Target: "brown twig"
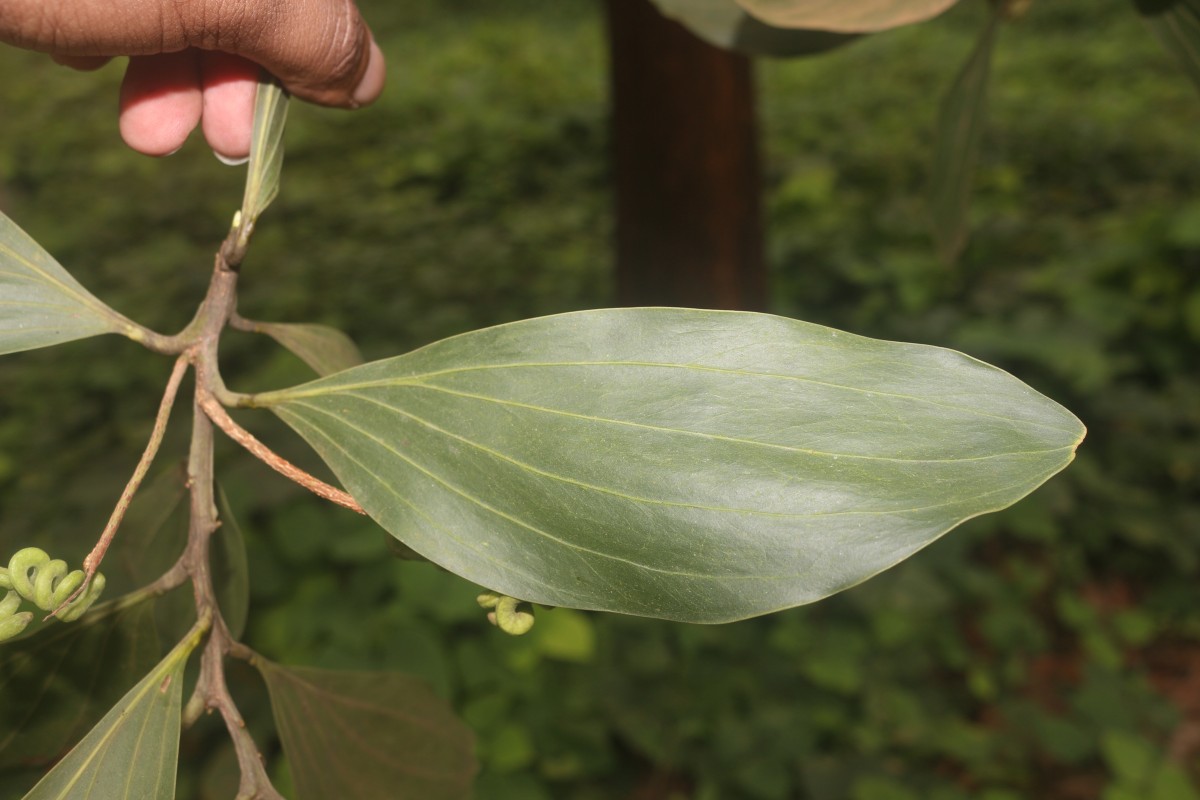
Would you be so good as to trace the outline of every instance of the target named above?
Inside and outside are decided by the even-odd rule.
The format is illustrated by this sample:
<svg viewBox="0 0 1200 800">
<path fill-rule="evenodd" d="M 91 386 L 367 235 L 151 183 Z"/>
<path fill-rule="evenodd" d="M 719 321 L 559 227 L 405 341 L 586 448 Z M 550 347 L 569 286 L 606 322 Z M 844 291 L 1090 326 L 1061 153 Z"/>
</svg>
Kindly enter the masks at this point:
<svg viewBox="0 0 1200 800">
<path fill-rule="evenodd" d="M 202 379 L 197 381 L 191 448 L 188 465 L 188 476 L 191 493 L 189 538 L 183 559 L 192 578 L 198 614 L 212 616 L 212 629 L 201 658 L 201 668 L 193 697 L 187 704 L 187 718 L 192 718 L 202 709 L 216 710 L 221 714 L 233 743 L 241 772 L 238 797 L 262 800 L 284 800 L 271 783 L 261 756 L 229 691 L 224 670 L 224 657 L 234 643 L 220 611 L 210 567 L 210 546 L 212 534 L 219 528 L 214 495 L 212 422 L 201 406 L 204 393 Z M 212 358 L 212 349 L 198 353 L 199 358 Z"/>
<path fill-rule="evenodd" d="M 284 800 L 272 784 L 256 744 L 252 738 L 229 690 L 225 675 L 224 660 L 231 647 L 236 645 L 222 620 L 214 627 L 201 658 L 201 671 L 193 697 L 186 706 L 193 715 L 201 710 L 216 711 L 220 713 L 233 743 L 241 774 L 238 796 L 260 800 Z"/>
<path fill-rule="evenodd" d="M 198 392 L 198 400 L 204 411 L 213 422 L 232 439 L 241 445 L 274 470 L 321 497 L 360 514 L 366 513 L 362 507 L 351 495 L 324 482 L 292 464 L 271 450 L 233 420 L 212 395 L 204 392 Z"/>
<path fill-rule="evenodd" d="M 181 355 L 176 361 L 163 394 L 149 441 L 133 474 L 128 482 L 96 544 L 83 562 L 85 578 L 82 584 L 62 603 L 47 616 L 54 617 L 87 589 L 98 569 L 127 512 L 132 500 L 144 479 L 162 443 L 170 414 L 181 382 L 189 364 L 187 355 Z"/>
</svg>

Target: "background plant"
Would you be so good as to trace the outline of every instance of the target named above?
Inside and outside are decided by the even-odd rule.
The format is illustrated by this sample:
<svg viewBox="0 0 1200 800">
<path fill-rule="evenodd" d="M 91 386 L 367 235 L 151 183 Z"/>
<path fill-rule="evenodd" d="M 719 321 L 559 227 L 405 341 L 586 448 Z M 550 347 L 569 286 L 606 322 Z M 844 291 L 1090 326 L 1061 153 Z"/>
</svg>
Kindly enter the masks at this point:
<svg viewBox="0 0 1200 800">
<path fill-rule="evenodd" d="M 1046 187 L 1046 192 L 1017 192 L 1011 181 L 1012 161 L 984 166 L 985 191 L 979 203 L 993 218 L 967 258 L 973 271 L 946 284 L 942 272 L 924 256 L 919 209 L 910 199 L 918 193 L 924 161 L 913 107 L 892 104 L 864 84 L 857 102 L 815 91 L 834 73 L 856 64 L 907 64 L 906 76 L 942 79 L 938 48 L 963 52 L 975 19 L 948 17 L 945 25 L 898 33 L 836 56 L 850 61 L 772 67 L 768 74 L 768 114 L 777 160 L 773 206 L 782 218 L 794 219 L 796 210 L 819 211 L 804 230 L 776 229 L 777 297 L 783 310 L 893 337 L 952 342 L 960 337 L 1040 376 L 1039 383 L 1084 410 L 1096 431 L 1096 420 L 1125 420 L 1102 435 L 1104 452 L 1121 453 L 1124 460 L 1083 454 L 1093 480 L 1082 487 L 1076 481 L 993 524 L 976 523 L 901 570 L 820 607 L 720 630 L 660 629 L 646 622 L 567 615 L 561 629 L 575 632 L 574 647 L 491 640 L 477 628 L 477 612 L 461 612 L 464 605 L 430 600 L 416 585 L 456 586 L 452 579 L 402 567 L 400 580 L 374 560 L 378 541 L 366 529 L 346 531 L 333 542 L 325 535 L 328 517 L 317 508 L 310 517 L 294 510 L 275 523 L 259 510 L 242 515 L 250 524 L 257 604 L 265 612 L 278 603 L 278 613 L 256 614 L 250 631 L 260 649 L 290 660 L 413 662 L 459 699 L 475 726 L 484 733 L 485 796 L 499 796 L 505 784 L 534 797 L 539 785 L 552 787 L 552 796 L 593 791 L 612 797 L 624 781 L 637 781 L 641 762 L 629 753 L 653 754 L 657 763 L 721 788 L 725 796 L 786 796 L 826 773 L 835 777 L 853 767 L 879 770 L 875 779 L 860 778 L 862 792 L 932 785 L 950 793 L 967 778 L 1027 792 L 1032 785 L 1066 793 L 1072 775 L 1101 781 L 1114 744 L 1098 745 L 1103 730 L 1126 729 L 1151 748 L 1167 746 L 1174 724 L 1169 717 L 1130 716 L 1130 709 L 1161 708 L 1138 680 L 1155 662 L 1186 651 L 1191 532 L 1186 465 L 1194 462 L 1185 364 L 1192 345 L 1184 323 L 1190 285 L 1181 269 L 1189 262 L 1186 192 L 1195 182 L 1184 155 L 1172 165 L 1170 153 L 1189 153 L 1179 120 L 1194 115 L 1189 91 L 1166 78 L 1172 71 L 1142 31 L 1088 11 L 1103 47 L 1071 51 L 1082 61 L 1078 71 L 1066 71 L 1069 102 L 1049 102 L 1018 87 L 1012 113 L 997 120 L 1004 148 L 1025 154 L 1018 162 L 1022 185 Z M 451 154 L 425 164 L 425 179 L 396 184 L 371 209 L 327 209 L 320 227 L 288 232 L 301 240 L 295 249 L 265 228 L 255 247 L 279 248 L 280 260 L 355 319 L 350 327 L 376 356 L 398 350 L 396 339 L 412 343 L 487 322 L 529 315 L 542 291 L 578 298 L 594 296 L 603 276 L 603 199 L 593 193 L 601 184 L 599 167 L 565 157 L 599 138 L 600 106 L 595 62 L 568 69 L 557 66 L 588 52 L 594 29 L 571 14 L 542 20 L 536 27 L 518 15 L 483 16 L 475 39 L 453 27 L 439 29 L 434 14 L 417 9 L 397 22 L 396 35 L 416 60 L 445 58 L 430 74 L 447 75 L 451 66 L 477 65 L 491 79 L 479 88 L 495 102 L 468 103 L 452 115 L 430 117 L 431 100 L 443 87 L 419 82 L 403 89 L 394 111 L 380 120 L 388 135 L 366 132 L 375 151 L 393 149 L 426 158 L 421 141 Z M 23 377 L 10 378 L 16 368 L 5 364 L 6 384 L 25 391 L 6 392 L 5 402 L 25 407 L 25 419 L 36 419 L 41 402 L 59 392 L 77 399 L 57 406 L 54 425 L 39 424 L 32 442 L 14 428 L 7 435 L 7 452 L 31 466 L 19 479 L 27 492 L 59 461 L 40 440 L 70 432 L 76 450 L 61 461 L 87 463 L 89 480 L 64 493 L 63 507 L 37 509 L 5 501 L 5 520 L 21 524 L 33 515 L 73 514 L 91 493 L 111 499 L 113 487 L 96 488 L 94 466 L 114 457 L 108 451 L 123 440 L 91 420 L 111 416 L 144 426 L 145 408 L 132 409 L 109 393 L 119 378 L 95 354 L 104 350 L 100 340 L 56 352 L 53 364 L 34 355 L 20 357 Z M 110 265 L 109 279 L 144 299 L 152 293 L 126 265 L 127 242 L 111 233 L 115 222 L 127 220 L 134 230 L 149 224 L 139 203 L 125 210 L 68 193 L 43 192 L 37 170 L 69 170 L 78 158 L 79 173 L 131 181 L 142 173 L 146 195 L 153 196 L 160 177 L 135 161 L 103 154 L 95 168 L 86 131 L 48 127 L 67 138 L 21 136 L 23 125 L 37 125 L 36 115 L 6 115 L 13 140 L 6 175 L 7 194 L 29 204 L 22 220 L 48 215 L 37 232 L 66 263 L 75 247 L 95 252 L 94 263 Z M 379 264 L 381 281 L 398 280 L 393 258 L 367 236 L 338 238 L 338 247 L 327 257 L 303 243 L 327 230 L 383 231 L 402 224 L 414 279 L 412 290 L 385 306 L 338 299 L 376 293 L 361 283 L 325 283 L 309 259 Z M 147 264 L 153 249 L 173 263 L 189 248 L 186 231 L 211 223 L 165 185 L 149 221 L 162 230 L 181 230 L 162 239 L 139 239 Z M 1041 739 L 1030 738 L 1031 726 L 976 715 L 981 708 L 1027 713 L 1036 723 L 1047 718 L 1072 723 L 1082 745 L 1072 753 L 1047 751 Z M 311 169 L 296 157 L 282 203 L 285 215 L 302 212 L 324 194 L 327 183 L 362 181 L 347 174 L 331 180 L 328 170 Z M 1044 670 L 1047 660 L 1060 668 L 1072 704 L 1049 715 L 1037 695 L 1030 702 L 1030 664 Z M 489 52 L 532 52 L 556 78 L 530 83 L 493 72 Z M 323 118 L 307 130 L 302 119 L 290 143 L 312 157 L 325 148 L 340 155 L 353 126 L 333 134 Z M 796 632 L 788 651 L 783 632 L 773 635 L 772 652 L 797 653 L 751 681 L 734 668 L 779 628 Z M 988 652 L 972 640 L 933 646 L 950 634 L 935 623 L 960 614 L 985 628 Z M 1030 47 L 1002 62 L 1011 74 L 1040 76 L 1059 51 Z M 1106 75 L 1108 84 L 1126 85 L 1101 107 L 1098 120 L 1084 113 L 1089 97 L 1081 88 Z M 1084 17 L 1066 7 L 1030 18 L 1052 42 L 1056 25 L 1071 31 Z M 74 357 L 93 364 L 78 373 L 91 400 L 78 400 L 78 389 L 60 389 L 59 366 Z M 778 706 L 780 698 L 815 701 L 822 714 L 784 717 L 761 712 L 762 705 Z M 196 273 L 174 268 L 154 283 L 154 293 L 178 285 L 180 293 L 196 295 Z M 765 745 L 780 730 L 803 734 L 803 778 L 797 772 L 796 748 L 784 753 Z M 1135 606 L 1111 605 L 1092 588 L 1096 584 L 1128 585 L 1139 593 Z M 602 703 L 588 691 L 598 673 L 573 666 L 571 659 L 591 659 L 607 687 L 630 687 Z M 470 255 L 469 264 L 451 278 L 430 255 L 439 249 Z M 889 585 L 906 604 L 904 619 L 882 613 L 875 595 Z M 931 676 L 962 676 L 972 674 L 971 692 L 936 692 Z M 38 113 L 64 113 L 94 91 L 64 82 L 67 99 Z M 835 266 L 829 273 L 805 274 L 803 295 L 787 289 L 802 274 L 792 266 L 819 260 Z M 196 231 L 190 264 L 198 263 L 221 230 L 213 221 L 211 229 Z M 1053 244 L 1059 260 L 1048 274 L 1035 279 L 1036 254 L 1044 242 Z M 655 674 L 677 683 L 684 663 L 694 665 L 684 686 L 643 694 Z M 316 582 L 283 581 L 277 569 L 281 561 L 295 571 L 311 565 Z M 919 731 L 935 731 L 947 724 L 979 746 L 967 754 L 958 736 L 920 738 Z M 498 220 L 488 207 L 510 187 L 520 187 L 522 203 L 502 205 Z M 1043 576 L 1044 582 L 1014 594 L 1008 574 Z M 396 309 L 425 307 L 440 315 L 424 323 L 414 316 L 397 321 Z M 1116 641 L 1122 671 L 1094 654 L 1107 641 Z M 1082 593 L 1093 613 L 1080 616 L 1075 606 L 1052 598 Z M 929 768 L 948 759 L 965 766 L 963 776 L 948 776 Z M 1042 197 L 1054 198 L 1024 223 L 1017 211 Z M 558 684 L 569 702 L 552 704 L 538 688 Z M 1142 294 L 1130 293 L 1134 265 L 1157 265 L 1138 279 Z M 161 366 L 147 361 L 143 394 L 160 377 Z M 213 181 L 206 161 L 195 162 L 197 187 Z M 1069 671 L 1077 664 L 1090 664 L 1085 684 L 1075 684 Z M 61 222 L 90 226 L 95 212 L 104 216 L 90 233 L 73 232 Z M 944 589 L 945 595 L 917 602 L 930 582 Z M 56 155 L 47 159 L 29 158 L 30 141 Z M 1058 244 L 1086 240 L 1077 254 L 1061 255 Z M 1075 162 L 1105 165 L 1099 170 L 1068 169 L 1063 154 Z M 279 361 L 275 372 L 293 370 L 277 383 L 293 382 L 301 373 Z M 467 299 L 473 291 L 492 300 L 473 311 Z M 1032 283 L 1040 288 L 1035 302 L 1015 289 Z M 253 343 L 243 340 L 228 355 L 236 362 Z M 987 542 L 1012 543 L 1014 530 L 1023 544 L 1016 552 Z M 248 509 L 248 499 L 236 497 L 243 481 L 232 482 L 234 504 Z M 1059 521 L 1066 514 L 1082 514 L 1078 530 Z M 363 608 L 380 603 L 380 620 L 365 619 Z M 557 186 L 580 201 L 576 207 L 560 202 Z M 409 604 L 382 602 L 400 591 L 413 600 Z M 215 203 L 209 221 L 224 220 L 224 203 Z M 1018 340 L 1009 333 L 1013 324 L 1035 335 Z M 486 316 L 479 322 L 454 322 L 470 312 Z M 406 223 L 396 222 L 417 206 L 425 210 Z M 1123 134 L 1136 122 L 1143 138 L 1131 139 Z M 379 323 L 357 316 L 379 307 Z M 138 359 L 126 359 L 135 372 L 119 380 L 138 379 Z M 266 547 L 279 550 L 274 558 L 253 558 Z M 270 315 L 299 319 L 313 314 L 299 311 Z M 1121 638 L 1113 640 L 1113 618 L 1121 617 Z M 271 497 L 256 497 L 254 508 L 270 508 Z M 397 130 L 413 132 L 415 139 L 392 140 Z M 832 677 L 841 675 L 843 690 L 830 692 Z M 833 144 L 821 137 L 832 129 L 843 139 Z M 889 658 L 853 658 L 854 653 L 882 653 Z M 540 250 L 559 258 L 532 259 L 528 254 Z M 1070 645 L 1083 640 L 1081 632 L 1088 632 L 1086 652 Z M 259 297 L 265 308 L 288 299 Z M 566 612 L 553 612 L 538 621 L 543 626 Z M 1072 504 L 1076 497 L 1088 498 L 1086 512 Z M 1015 349 L 1016 342 L 1038 341 L 1039 347 Z M 390 331 L 386 344 L 368 328 Z M 1136 83 L 1120 84 L 1118 76 L 1139 75 Z M 1107 397 L 1102 387 L 1118 387 L 1120 397 Z M 983 557 L 991 567 L 963 568 Z M 807 103 L 790 105 L 782 99 L 804 96 Z M 512 107 L 522 112 L 507 118 L 499 109 Z M 1000 576 L 992 569 L 997 562 L 1010 564 Z M 237 191 L 227 178 L 222 198 Z M 717 740 L 696 731 L 723 730 Z M 1018 224 L 1024 236 L 1002 235 Z M 429 104 L 408 106 L 428 92 Z M 346 611 L 362 625 L 345 626 Z M 591 267 L 571 271 L 561 266 L 582 263 Z M 106 242 L 112 244 L 112 257 L 100 255 Z M 1151 616 L 1150 634 L 1137 626 Z M 546 41 L 536 38 L 543 29 L 554 33 Z M 165 303 L 157 313 L 168 317 L 172 309 Z M 852 235 L 833 237 L 831 231 L 845 229 Z M 303 186 L 309 174 L 314 182 L 307 194 Z M 483 158 L 470 159 L 484 142 Z M 860 664 L 859 670 L 843 670 L 845 663 Z M 925 66 L 913 53 L 929 54 Z M 886 271 L 875 267 L 879 262 L 896 266 Z M 647 709 L 647 696 L 662 703 Z M 136 307 L 133 296 L 120 307 Z M 512 680 L 513 669 L 528 680 Z M 1012 263 L 1029 264 L 1013 273 Z M 178 319 L 159 323 L 168 330 Z M 1177 530 L 1176 538 L 1156 533 Z M 1177 399 L 1165 403 L 1163 390 Z M 361 194 L 375 184 L 349 191 Z M 128 439 L 144 439 L 144 429 Z M 908 716 L 898 716 L 907 701 Z M 903 765 L 888 758 L 903 755 Z"/>
</svg>

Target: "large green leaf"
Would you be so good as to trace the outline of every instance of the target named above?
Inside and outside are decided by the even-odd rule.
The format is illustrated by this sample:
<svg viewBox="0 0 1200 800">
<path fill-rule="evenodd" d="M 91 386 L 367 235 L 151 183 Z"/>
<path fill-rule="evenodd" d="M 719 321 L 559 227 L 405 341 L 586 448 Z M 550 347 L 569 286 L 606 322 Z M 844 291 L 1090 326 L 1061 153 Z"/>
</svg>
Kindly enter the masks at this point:
<svg viewBox="0 0 1200 800">
<path fill-rule="evenodd" d="M 968 240 L 971 184 L 979 154 L 985 118 L 987 92 L 993 51 L 1002 14 L 998 11 L 991 15 L 978 43 L 942 102 L 937 125 L 931 195 L 933 231 L 939 254 L 944 261 L 951 262 L 957 258 Z"/>
<path fill-rule="evenodd" d="M 771 315 L 674 309 L 627 309 L 582 312 L 524 321 L 454 337 L 398 358 L 371 363 L 292 389 L 257 396 L 253 404 L 269 407 L 311 443 L 372 517 L 415 550 L 453 572 L 499 592 L 540 603 L 701 622 L 729 621 L 813 601 L 849 587 L 902 560 L 966 519 L 1014 503 L 1069 463 L 1085 429 L 1068 411 L 1000 370 L 946 349 L 874 340 Z"/>
<path fill-rule="evenodd" d="M 1200 87 L 1200 0 L 1135 0 L 1136 5 L 1154 32 L 1163 43 L 1179 60 L 1184 69 L 1195 83 Z"/>
<path fill-rule="evenodd" d="M 653 0 L 664 15 L 677 20 L 702 39 L 716 46 L 741 52 L 748 55 L 784 57 L 810 55 L 826 52 L 858 38 L 857 34 L 847 34 L 821 30 L 788 29 L 771 26 L 750 15 L 732 0 Z"/>
<path fill-rule="evenodd" d="M 735 0 L 745 9 L 768 24 L 786 28 L 804 28 L 848 32 L 866 32 L 879 31 L 917 22 L 936 16 L 951 7 L 958 0 Z"/>
<path fill-rule="evenodd" d="M 262 659 L 255 659 L 269 691 L 280 738 L 292 770 L 299 800 L 418 798 L 422 800 L 465 800 L 471 796 L 471 782 L 477 770 L 472 733 L 423 681 L 403 674 L 382 672 L 346 672 L 281 666 Z"/>
<path fill-rule="evenodd" d="M 106 333 L 128 333 L 133 326 L 126 319 L 93 296 L 39 245 L 4 214 L 0 212 L 0 355 L 52 345 Z"/>
<path fill-rule="evenodd" d="M 104 718 L 26 795 L 25 800 L 170 800 L 174 797 L 179 739 L 183 669 L 189 655 L 201 639 L 202 629 L 196 628 L 114 706 Z"/>
</svg>

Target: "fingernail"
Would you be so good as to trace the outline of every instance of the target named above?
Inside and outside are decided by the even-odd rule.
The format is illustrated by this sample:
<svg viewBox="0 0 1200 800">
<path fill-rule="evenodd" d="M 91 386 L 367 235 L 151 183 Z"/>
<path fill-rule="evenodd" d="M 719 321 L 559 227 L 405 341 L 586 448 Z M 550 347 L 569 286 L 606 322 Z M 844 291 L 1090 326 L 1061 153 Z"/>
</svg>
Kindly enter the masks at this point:
<svg viewBox="0 0 1200 800">
<path fill-rule="evenodd" d="M 249 155 L 239 158 L 227 157 L 214 150 L 213 153 L 216 158 L 223 164 L 231 166 L 238 166 L 247 163 L 249 160 Z"/>
<path fill-rule="evenodd" d="M 385 60 L 382 52 L 372 38 L 367 67 L 360 82 L 352 94 L 352 100 L 356 106 L 362 106 L 372 103 L 381 93 L 384 85 L 386 74 Z"/>
</svg>

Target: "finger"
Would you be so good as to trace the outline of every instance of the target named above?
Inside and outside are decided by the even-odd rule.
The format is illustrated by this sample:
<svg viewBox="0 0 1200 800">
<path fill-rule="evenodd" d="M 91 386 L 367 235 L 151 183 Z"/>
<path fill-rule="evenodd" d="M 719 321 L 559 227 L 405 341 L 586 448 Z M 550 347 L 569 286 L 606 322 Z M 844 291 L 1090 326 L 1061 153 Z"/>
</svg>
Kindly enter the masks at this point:
<svg viewBox="0 0 1200 800">
<path fill-rule="evenodd" d="M 168 155 L 179 149 L 201 119 L 202 101 L 196 51 L 189 50 L 177 53 L 131 57 L 121 89 L 119 126 L 122 137 L 131 148 L 151 156 Z"/>
<path fill-rule="evenodd" d="M 271 15 L 264 14 L 267 4 L 241 0 L 245 5 L 240 37 L 233 44 L 228 39 L 221 41 L 220 47 L 242 55 L 262 65 L 278 78 L 290 92 L 303 99 L 323 105 L 356 108 L 373 102 L 383 90 L 386 69 L 383 55 L 351 0 L 290 0 Z M 237 2 L 226 2 L 221 7 L 238 6 Z"/>
<path fill-rule="evenodd" d="M 268 68 L 295 96 L 329 106 L 357 107 L 374 101 L 384 86 L 385 61 L 352 0 L 121 0 L 3 0 L 0 16 L 0 41 L 63 56 L 147 55 L 193 48 L 239 54 Z"/>
<path fill-rule="evenodd" d="M 260 67 L 245 58 L 218 52 L 204 52 L 200 58 L 200 71 L 202 91 L 202 111 L 201 124 L 205 138 L 216 154 L 224 160 L 236 162 L 249 156 L 252 131 L 255 96 Z"/>
</svg>

